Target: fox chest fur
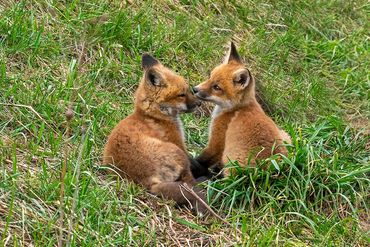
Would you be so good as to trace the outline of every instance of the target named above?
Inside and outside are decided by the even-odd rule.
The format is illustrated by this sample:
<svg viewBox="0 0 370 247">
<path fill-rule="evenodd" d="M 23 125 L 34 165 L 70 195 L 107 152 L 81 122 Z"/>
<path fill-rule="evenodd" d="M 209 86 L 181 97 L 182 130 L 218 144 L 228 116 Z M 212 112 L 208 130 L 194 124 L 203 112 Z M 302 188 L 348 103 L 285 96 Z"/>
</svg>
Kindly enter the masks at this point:
<svg viewBox="0 0 370 247">
<path fill-rule="evenodd" d="M 222 155 L 221 159 L 224 164 L 231 160 L 237 161 L 241 164 L 245 164 L 250 161 L 253 166 L 255 160 L 266 158 L 276 153 L 281 153 L 286 155 L 286 150 L 282 145 L 282 139 L 280 136 L 280 131 L 274 123 L 262 110 L 258 104 L 251 104 L 231 112 L 220 113 L 213 119 L 211 135 L 216 135 L 219 140 L 224 143 L 224 146 L 219 145 Z M 224 126 L 225 130 L 219 132 L 220 126 Z"/>
<path fill-rule="evenodd" d="M 121 121 L 111 133 L 104 157 L 107 159 L 105 163 L 109 163 L 108 160 L 110 156 L 112 158 L 111 163 L 115 164 L 117 168 L 121 170 L 123 175 L 138 183 L 149 183 L 159 181 L 174 181 L 180 177 L 181 171 L 185 169 L 187 164 L 187 158 L 185 154 L 184 142 L 182 137 L 180 128 L 175 121 L 168 121 L 142 117 L 139 113 L 135 113 Z M 173 151 L 184 160 L 176 162 L 169 162 L 174 155 Z M 172 147 L 167 150 L 163 150 L 162 145 Z M 150 171 L 150 176 L 148 176 L 144 169 Z M 164 161 L 168 160 L 168 164 Z M 149 179 L 153 181 L 145 181 Z"/>
</svg>

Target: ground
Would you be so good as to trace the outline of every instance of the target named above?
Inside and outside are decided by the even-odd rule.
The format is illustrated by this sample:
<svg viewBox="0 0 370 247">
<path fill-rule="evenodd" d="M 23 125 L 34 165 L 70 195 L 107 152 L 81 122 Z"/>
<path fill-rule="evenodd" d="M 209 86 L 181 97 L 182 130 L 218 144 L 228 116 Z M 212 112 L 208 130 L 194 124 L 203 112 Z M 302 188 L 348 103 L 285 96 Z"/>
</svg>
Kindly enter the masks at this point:
<svg viewBox="0 0 370 247">
<path fill-rule="evenodd" d="M 0 1 L 0 246 L 56 246 L 60 240 L 62 245 L 85 246 L 235 246 L 369 246 L 369 217 L 370 154 L 369 127 L 370 107 L 368 10 L 370 6 L 367 1 L 264 1 L 256 0 L 234 1 L 82 1 L 18 1 Z M 235 41 L 242 56 L 256 78 L 267 113 L 293 137 L 288 157 L 272 157 L 264 162 L 270 169 L 241 169 L 235 177 L 206 184 L 210 206 L 226 221 L 193 216 L 188 210 L 176 208 L 173 202 L 162 200 L 148 193 L 137 185 L 110 175 L 100 168 L 102 151 L 107 135 L 120 120 L 132 112 L 134 92 L 141 76 L 140 60 L 142 52 L 149 52 L 182 75 L 193 85 L 205 80 L 209 71 L 222 60 L 229 40 Z M 189 152 L 195 156 L 207 143 L 210 105 L 206 105 L 193 114 L 183 115 Z M 65 113 L 68 107 L 75 113 L 69 125 L 66 120 Z M 61 201 L 61 174 L 66 163 L 64 187 Z"/>
</svg>

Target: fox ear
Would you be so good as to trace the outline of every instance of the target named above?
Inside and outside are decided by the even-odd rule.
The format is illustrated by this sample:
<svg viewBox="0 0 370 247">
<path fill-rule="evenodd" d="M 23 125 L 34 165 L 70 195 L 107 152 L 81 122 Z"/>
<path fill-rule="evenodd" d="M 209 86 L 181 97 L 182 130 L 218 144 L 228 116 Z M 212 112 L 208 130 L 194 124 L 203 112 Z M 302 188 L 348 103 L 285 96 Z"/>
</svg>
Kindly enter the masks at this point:
<svg viewBox="0 0 370 247">
<path fill-rule="evenodd" d="M 230 49 L 229 53 L 226 60 L 225 59 L 225 63 L 229 63 L 233 61 L 235 62 L 242 63 L 242 61 L 239 55 L 235 45 L 233 42 L 231 42 Z"/>
<path fill-rule="evenodd" d="M 233 80 L 234 84 L 242 88 L 243 89 L 249 85 L 251 79 L 251 75 L 249 71 L 248 70 L 243 68 L 244 69 L 240 69 L 235 72 L 234 72 L 233 76 Z"/>
<path fill-rule="evenodd" d="M 158 86 L 158 87 L 162 85 L 162 78 L 160 74 L 156 71 L 153 69 L 149 69 L 145 74 L 145 80 L 150 84 L 154 86 Z"/>
<path fill-rule="evenodd" d="M 157 60 L 153 57 L 147 53 L 144 53 L 142 56 L 142 67 L 145 71 L 146 70 L 154 66 L 155 65 L 159 64 L 159 61 Z"/>
</svg>

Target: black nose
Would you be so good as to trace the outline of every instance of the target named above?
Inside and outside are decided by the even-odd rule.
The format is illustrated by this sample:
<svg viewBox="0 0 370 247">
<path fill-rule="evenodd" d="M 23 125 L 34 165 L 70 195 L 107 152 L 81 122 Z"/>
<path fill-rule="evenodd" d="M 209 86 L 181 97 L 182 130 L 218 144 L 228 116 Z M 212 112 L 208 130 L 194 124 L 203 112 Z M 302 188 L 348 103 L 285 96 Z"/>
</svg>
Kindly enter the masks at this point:
<svg viewBox="0 0 370 247">
<path fill-rule="evenodd" d="M 198 93 L 200 91 L 196 88 L 198 87 L 193 87 L 192 90 L 194 94 Z"/>
</svg>

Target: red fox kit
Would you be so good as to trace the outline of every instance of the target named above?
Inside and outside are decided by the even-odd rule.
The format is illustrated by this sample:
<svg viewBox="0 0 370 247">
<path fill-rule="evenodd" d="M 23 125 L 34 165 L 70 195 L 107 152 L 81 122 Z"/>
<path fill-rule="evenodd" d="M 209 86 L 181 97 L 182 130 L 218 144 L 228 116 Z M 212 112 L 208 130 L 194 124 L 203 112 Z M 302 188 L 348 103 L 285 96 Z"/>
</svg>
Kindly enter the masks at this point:
<svg viewBox="0 0 370 247">
<path fill-rule="evenodd" d="M 192 167 L 193 176 L 197 177 L 205 174 L 200 174 L 207 168 L 215 164 L 225 164 L 230 160 L 234 160 L 243 166 L 247 165 L 250 158 L 250 165 L 254 166 L 256 159 L 261 159 L 269 157 L 274 153 L 288 154 L 286 148 L 282 145 L 285 138 L 289 143 L 289 136 L 278 128 L 272 120 L 266 115 L 257 101 L 255 95 L 255 81 L 249 70 L 244 65 L 236 49 L 235 45 L 231 42 L 230 52 L 224 63 L 218 66 L 212 71 L 209 79 L 194 88 L 195 95 L 202 100 L 212 102 L 216 104 L 213 112 L 208 146 L 204 150 L 197 159 L 201 167 L 196 168 Z M 230 172 L 225 171 L 225 176 Z"/>
<path fill-rule="evenodd" d="M 205 210 L 202 205 L 198 205 L 196 198 L 190 193 L 181 189 L 181 185 L 187 184 L 191 187 L 195 182 L 190 170 L 190 162 L 185 149 L 182 125 L 179 114 L 183 112 L 189 112 L 200 105 L 200 101 L 195 98 L 184 78 L 171 71 L 150 55 L 144 54 L 142 58 L 142 66 L 144 70 L 144 74 L 136 92 L 134 113 L 122 120 L 113 130 L 108 138 L 104 151 L 103 164 L 113 164 L 121 175 L 143 186 L 153 193 L 175 201 L 179 204 L 187 204 L 188 202 L 199 211 L 203 212 Z M 203 194 L 198 190 L 196 193 L 202 198 Z"/>
</svg>

